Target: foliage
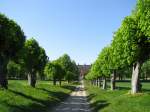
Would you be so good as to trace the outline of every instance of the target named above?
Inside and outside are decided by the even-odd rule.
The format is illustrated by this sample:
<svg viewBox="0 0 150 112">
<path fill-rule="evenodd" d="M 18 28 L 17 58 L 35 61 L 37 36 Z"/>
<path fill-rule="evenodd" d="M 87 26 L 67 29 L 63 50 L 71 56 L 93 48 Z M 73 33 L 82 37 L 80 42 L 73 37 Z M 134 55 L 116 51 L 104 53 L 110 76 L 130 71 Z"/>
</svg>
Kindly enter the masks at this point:
<svg viewBox="0 0 150 112">
<path fill-rule="evenodd" d="M 136 9 L 136 14 L 139 19 L 138 23 L 138 27 L 140 28 L 143 33 L 144 31 L 145 36 L 146 36 L 150 39 L 150 0 L 138 0 L 137 3 L 136 7 L 135 11 Z M 148 40 L 149 43 L 150 41 L 150 40 Z"/>
<path fill-rule="evenodd" d="M 15 21 L 11 20 L 4 15 L 2 14 L 0 14 L 0 56 L 6 56 L 4 57 L 10 58 L 14 57 L 19 50 L 23 47 L 25 41 L 25 37 L 23 32 L 20 27 Z"/>
<path fill-rule="evenodd" d="M 64 77 L 65 73 L 61 66 L 54 61 L 52 62 L 47 63 L 47 65 L 45 67 L 44 72 L 47 76 L 48 77 L 51 79 L 56 80 L 60 80 Z"/>
<path fill-rule="evenodd" d="M 69 82 L 73 80 L 74 78 L 75 80 L 74 76 L 75 78 L 75 74 L 73 72 L 67 71 L 66 76 L 65 74 L 65 79 L 69 80 L 67 81 Z"/>
<path fill-rule="evenodd" d="M 4 15 L 0 13 L 0 86 L 6 88 L 7 88 L 7 80 L 6 76 L 7 70 L 7 65 L 9 61 L 9 59 L 13 59 L 22 48 L 24 44 L 25 40 L 25 36 L 23 32 L 20 27 L 15 21 L 11 20 Z"/>
<path fill-rule="evenodd" d="M 15 77 L 15 78 L 19 77 L 19 76 L 21 72 L 21 66 L 19 66 L 19 64 L 14 63 L 16 62 L 10 61 L 7 66 L 7 71 L 8 77 Z"/>
<path fill-rule="evenodd" d="M 70 57 L 66 54 L 63 55 L 56 60 L 59 65 L 67 72 L 68 71 L 72 71 L 72 69 L 71 65 L 72 65 Z"/>
<path fill-rule="evenodd" d="M 31 73 L 32 69 L 37 70 L 40 68 L 40 63 L 39 59 L 40 53 L 40 48 L 38 43 L 35 39 L 31 38 L 32 39 L 27 40 L 25 44 L 25 58 L 26 68 L 29 73 L 30 71 Z"/>
<path fill-rule="evenodd" d="M 70 80 L 70 77 L 72 77 L 73 79 L 71 80 L 77 80 L 78 79 L 79 71 L 77 66 L 75 62 L 71 60 L 72 59 L 68 56 L 70 55 L 65 54 L 63 55 L 56 60 L 56 64 L 57 63 L 62 67 L 65 72 L 65 78 L 66 80 Z M 68 76 L 67 71 L 69 74 Z M 71 75 L 72 74 L 72 76 L 69 76 Z M 72 73 L 70 73 L 71 71 Z"/>
<path fill-rule="evenodd" d="M 138 0 L 136 8 L 131 15 L 124 18 L 120 27 L 114 34 L 112 42 L 110 46 L 106 47 L 102 50 L 94 64 L 93 64 L 89 74 L 87 76 L 88 79 L 93 79 L 99 77 L 103 75 L 107 76 L 113 72 L 113 71 L 122 69 L 126 68 L 130 69 L 132 65 L 133 69 L 134 67 L 132 74 L 132 93 L 138 92 L 140 90 L 139 75 L 141 66 L 145 61 L 149 59 L 150 55 L 150 32 L 149 34 L 150 28 L 150 2 L 149 0 Z M 114 79 L 116 78 L 112 78 L 112 80 Z"/>
<path fill-rule="evenodd" d="M 25 56 L 24 55 L 25 65 L 26 71 L 28 75 L 29 86 L 30 84 L 33 87 L 35 87 L 36 81 L 36 74 L 38 73 L 42 73 L 47 62 L 47 60 L 48 60 L 44 49 L 40 47 L 38 43 L 35 39 L 31 38 L 32 39 L 27 40 L 25 44 L 24 50 Z"/>
<path fill-rule="evenodd" d="M 38 70 L 39 75 L 41 78 L 44 77 L 44 69 L 48 61 L 48 56 L 47 56 L 45 51 L 44 48 L 40 47 L 40 53 L 38 59 L 39 63 Z"/>
<path fill-rule="evenodd" d="M 103 49 L 100 53 L 96 61 L 93 63 L 90 71 L 86 77 L 88 79 L 94 79 L 99 77 L 106 76 L 107 77 L 110 73 L 110 46 L 104 48 Z"/>
</svg>

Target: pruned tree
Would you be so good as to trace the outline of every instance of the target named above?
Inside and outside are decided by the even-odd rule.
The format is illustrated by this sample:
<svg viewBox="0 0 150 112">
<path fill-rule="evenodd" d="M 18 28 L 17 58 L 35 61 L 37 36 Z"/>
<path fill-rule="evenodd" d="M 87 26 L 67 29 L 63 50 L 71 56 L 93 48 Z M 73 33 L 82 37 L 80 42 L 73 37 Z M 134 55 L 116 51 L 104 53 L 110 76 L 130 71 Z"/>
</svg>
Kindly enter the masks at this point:
<svg viewBox="0 0 150 112">
<path fill-rule="evenodd" d="M 59 84 L 61 85 L 61 81 L 65 74 L 65 73 L 61 66 L 55 61 L 47 63 L 47 65 L 45 67 L 44 72 L 49 78 L 53 80 L 53 85 L 56 85 L 56 81 L 59 80 Z"/>
<path fill-rule="evenodd" d="M 23 46 L 25 41 L 25 36 L 22 30 L 21 29 L 21 28 L 15 21 L 11 20 L 4 15 L 2 14 L 0 14 L 0 86 L 6 88 L 7 88 L 7 83 L 8 85 L 7 78 L 7 65 L 10 59 L 14 58 L 20 49 L 22 49 Z"/>
<path fill-rule="evenodd" d="M 66 54 L 65 54 L 63 55 L 56 60 L 57 63 L 62 67 L 65 72 L 65 79 L 69 82 L 72 80 L 76 80 L 77 76 L 78 78 L 79 72 L 78 68 L 75 62 L 71 60 L 70 56 Z M 73 76 L 70 76 L 71 75 Z"/>
<path fill-rule="evenodd" d="M 45 52 L 43 48 L 40 47 L 38 43 L 35 39 L 32 38 L 26 41 L 24 49 L 25 49 L 25 61 L 26 69 L 28 76 L 28 82 L 30 86 L 35 87 L 36 81 L 36 76 L 37 72 L 38 72 L 43 70 L 45 65 L 47 61 L 47 57 Z"/>
</svg>

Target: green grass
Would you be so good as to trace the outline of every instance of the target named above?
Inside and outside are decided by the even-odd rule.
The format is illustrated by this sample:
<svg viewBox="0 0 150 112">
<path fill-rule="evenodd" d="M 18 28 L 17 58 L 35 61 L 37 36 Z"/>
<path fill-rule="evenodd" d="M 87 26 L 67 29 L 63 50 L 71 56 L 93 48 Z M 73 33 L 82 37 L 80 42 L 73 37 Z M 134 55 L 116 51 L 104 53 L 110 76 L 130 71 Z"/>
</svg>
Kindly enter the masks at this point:
<svg viewBox="0 0 150 112">
<path fill-rule="evenodd" d="M 12 80 L 10 81 L 9 82 L 9 89 L 7 90 L 0 90 L 0 112 L 51 112 L 52 108 L 69 96 L 70 92 L 76 87 L 70 84 L 68 85 L 65 83 L 63 83 L 61 87 L 59 86 L 54 86 L 48 81 L 38 81 L 36 88 L 29 87 L 27 84 L 27 81 L 22 81 Z"/>
<path fill-rule="evenodd" d="M 133 95 L 128 94 L 130 89 L 130 83 L 128 82 L 118 82 L 117 85 L 117 90 L 113 91 L 107 90 L 103 90 L 97 87 L 91 85 L 87 82 L 85 83 L 88 94 L 88 100 L 89 100 L 91 104 L 91 108 L 93 108 L 93 112 L 150 112 L 150 83 L 143 83 L 143 92 L 141 94 Z"/>
</svg>

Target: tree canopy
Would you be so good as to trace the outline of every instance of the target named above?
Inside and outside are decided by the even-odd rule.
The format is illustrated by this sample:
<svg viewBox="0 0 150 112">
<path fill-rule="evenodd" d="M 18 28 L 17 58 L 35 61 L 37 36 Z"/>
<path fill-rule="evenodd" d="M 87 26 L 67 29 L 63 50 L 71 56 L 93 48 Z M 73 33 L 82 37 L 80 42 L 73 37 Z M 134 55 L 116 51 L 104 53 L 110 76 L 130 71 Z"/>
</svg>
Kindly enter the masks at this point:
<svg viewBox="0 0 150 112">
<path fill-rule="evenodd" d="M 22 30 L 21 31 L 21 27 L 14 21 L 6 17 L 5 15 L 1 14 L 0 15 L 0 86 L 3 87 L 7 88 L 7 82 L 6 75 L 7 69 L 7 65 L 10 59 L 14 58 L 19 51 L 20 50 L 21 50 L 24 45 L 25 40 L 25 36 Z"/>
<path fill-rule="evenodd" d="M 24 49 L 25 49 L 25 62 L 26 68 L 28 75 L 29 84 L 34 87 L 35 87 L 36 79 L 36 73 L 42 71 L 43 71 L 44 68 L 47 62 L 47 60 L 48 60 L 44 49 L 40 47 L 38 43 L 35 39 L 32 38 L 26 41 Z"/>
</svg>

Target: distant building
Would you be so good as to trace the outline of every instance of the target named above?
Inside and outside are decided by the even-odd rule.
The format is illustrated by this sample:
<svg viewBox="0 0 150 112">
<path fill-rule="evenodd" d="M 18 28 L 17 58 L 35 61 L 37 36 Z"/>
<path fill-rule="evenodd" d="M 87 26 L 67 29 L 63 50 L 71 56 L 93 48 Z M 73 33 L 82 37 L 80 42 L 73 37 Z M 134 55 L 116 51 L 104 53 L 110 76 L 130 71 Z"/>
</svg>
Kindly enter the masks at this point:
<svg viewBox="0 0 150 112">
<path fill-rule="evenodd" d="M 80 73 L 80 79 L 84 78 L 84 76 L 88 73 L 90 68 L 91 68 L 91 65 L 78 65 L 78 66 Z"/>
</svg>

